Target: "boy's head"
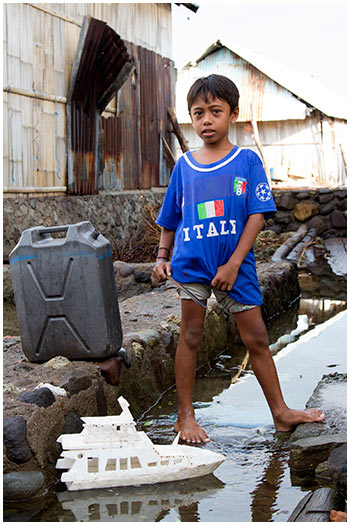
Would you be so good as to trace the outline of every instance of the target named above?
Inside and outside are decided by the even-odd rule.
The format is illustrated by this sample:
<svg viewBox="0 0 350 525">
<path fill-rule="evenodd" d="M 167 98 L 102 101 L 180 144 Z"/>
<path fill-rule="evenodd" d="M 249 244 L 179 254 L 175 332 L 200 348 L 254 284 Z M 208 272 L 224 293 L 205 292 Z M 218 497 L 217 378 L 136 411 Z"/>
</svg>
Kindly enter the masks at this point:
<svg viewBox="0 0 350 525">
<path fill-rule="evenodd" d="M 198 97 L 202 98 L 207 103 L 209 103 L 209 98 L 213 99 L 218 98 L 225 101 L 229 104 L 232 113 L 238 108 L 239 98 L 239 92 L 235 84 L 228 78 L 222 75 L 212 74 L 208 76 L 200 78 L 194 82 L 189 91 L 187 96 L 188 110 L 191 114 L 191 108 L 193 104 Z"/>
</svg>

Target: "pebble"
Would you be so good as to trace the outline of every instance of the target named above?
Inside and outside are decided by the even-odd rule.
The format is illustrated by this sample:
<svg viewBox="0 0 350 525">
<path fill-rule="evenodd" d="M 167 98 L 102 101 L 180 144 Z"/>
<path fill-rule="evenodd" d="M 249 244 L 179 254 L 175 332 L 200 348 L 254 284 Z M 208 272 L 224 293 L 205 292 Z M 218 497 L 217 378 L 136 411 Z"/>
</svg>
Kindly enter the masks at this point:
<svg viewBox="0 0 350 525">
<path fill-rule="evenodd" d="M 49 388 L 43 387 L 45 388 L 39 388 L 34 390 L 30 392 L 26 392 L 19 396 L 19 400 L 26 403 L 31 403 L 35 404 L 40 407 L 46 408 L 52 405 L 56 400 L 54 395 Z"/>
<path fill-rule="evenodd" d="M 73 395 L 79 393 L 80 391 L 88 389 L 92 385 L 92 381 L 91 377 L 83 373 L 75 371 L 71 371 L 63 377 L 60 383 L 60 387 L 64 388 L 69 394 Z"/>
<path fill-rule="evenodd" d="M 58 387 L 48 383 L 40 383 L 35 389 L 43 388 L 47 388 L 56 396 L 67 396 L 67 393 L 65 389 Z"/>
<path fill-rule="evenodd" d="M 70 413 L 67 413 L 64 419 L 64 426 L 62 430 L 61 434 L 67 434 L 80 433 L 83 429 L 83 425 L 82 421 L 80 417 L 77 413 L 73 412 L 68 412 Z"/>
<path fill-rule="evenodd" d="M 337 448 L 332 451 L 328 459 L 329 472 L 336 488 L 342 495 L 345 499 L 347 492 L 347 443 Z"/>
<path fill-rule="evenodd" d="M 151 274 L 148 272 L 135 272 L 134 274 L 135 278 L 135 281 L 139 283 L 146 283 L 151 282 Z"/>
<path fill-rule="evenodd" d="M 26 420 L 22 417 L 12 417 L 8 418 L 5 418 L 3 424 L 3 440 L 6 447 L 6 454 L 9 460 L 18 464 L 24 463 L 28 461 L 32 458 L 33 454 L 27 441 L 26 430 Z"/>
<path fill-rule="evenodd" d="M 5 501 L 21 501 L 30 499 L 34 496 L 44 487 L 45 481 L 44 474 L 40 471 L 23 471 L 19 472 L 11 472 L 3 475 L 3 497 Z"/>
<path fill-rule="evenodd" d="M 119 269 L 119 275 L 124 278 L 125 278 L 133 274 L 135 270 L 134 270 L 133 266 L 125 264 L 126 265 L 122 265 Z"/>
<path fill-rule="evenodd" d="M 26 388 L 24 387 L 18 387 L 11 383 L 7 384 L 4 384 L 3 387 L 3 393 L 9 393 L 20 394 L 26 391 Z"/>
<path fill-rule="evenodd" d="M 70 360 L 67 358 L 63 356 L 57 356 L 44 363 L 43 366 L 48 367 L 55 369 L 65 366 L 70 363 Z"/>
<path fill-rule="evenodd" d="M 157 345 L 160 341 L 159 333 L 155 330 L 150 329 L 148 330 L 144 330 L 139 332 L 140 339 L 143 344 L 153 347 Z"/>
</svg>

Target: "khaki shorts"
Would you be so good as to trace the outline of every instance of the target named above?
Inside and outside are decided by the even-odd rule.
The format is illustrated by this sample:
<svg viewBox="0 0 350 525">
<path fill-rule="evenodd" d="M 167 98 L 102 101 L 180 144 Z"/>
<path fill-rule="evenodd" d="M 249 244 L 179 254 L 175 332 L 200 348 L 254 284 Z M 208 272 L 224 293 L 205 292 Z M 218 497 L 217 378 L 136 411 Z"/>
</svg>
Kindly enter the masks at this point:
<svg viewBox="0 0 350 525">
<path fill-rule="evenodd" d="M 250 305 L 242 304 L 236 301 L 229 296 L 225 291 L 221 291 L 209 285 L 202 283 L 181 283 L 201 301 L 207 300 L 213 291 L 217 301 L 227 312 L 232 313 L 238 313 L 247 310 L 252 309 L 257 307 L 259 305 Z M 177 292 L 181 299 L 191 299 L 184 291 L 178 288 Z"/>
</svg>

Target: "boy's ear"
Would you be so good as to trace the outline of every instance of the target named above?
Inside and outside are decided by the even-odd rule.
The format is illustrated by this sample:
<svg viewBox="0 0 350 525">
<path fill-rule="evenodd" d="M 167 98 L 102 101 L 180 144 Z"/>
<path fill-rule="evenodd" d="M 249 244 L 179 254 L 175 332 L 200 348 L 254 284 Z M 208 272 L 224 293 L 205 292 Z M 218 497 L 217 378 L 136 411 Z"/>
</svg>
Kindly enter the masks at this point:
<svg viewBox="0 0 350 525">
<path fill-rule="evenodd" d="M 239 114 L 239 107 L 237 106 L 232 112 L 230 117 L 231 119 L 231 123 L 235 123 L 238 118 Z"/>
</svg>

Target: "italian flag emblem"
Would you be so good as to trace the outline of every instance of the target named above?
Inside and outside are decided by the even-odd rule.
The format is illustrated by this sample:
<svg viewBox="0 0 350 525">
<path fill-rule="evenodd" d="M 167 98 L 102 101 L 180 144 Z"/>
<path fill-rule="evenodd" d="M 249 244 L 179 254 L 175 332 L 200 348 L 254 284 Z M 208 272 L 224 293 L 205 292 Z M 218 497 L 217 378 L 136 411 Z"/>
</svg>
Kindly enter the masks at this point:
<svg viewBox="0 0 350 525">
<path fill-rule="evenodd" d="M 222 216 L 224 215 L 224 205 L 223 200 L 216 200 L 214 201 L 208 201 L 203 203 L 197 204 L 197 207 L 199 220 L 215 217 Z"/>
<path fill-rule="evenodd" d="M 246 186 L 247 186 L 247 182 L 244 178 L 236 177 L 234 181 L 234 193 L 239 196 L 245 194 Z"/>
</svg>

